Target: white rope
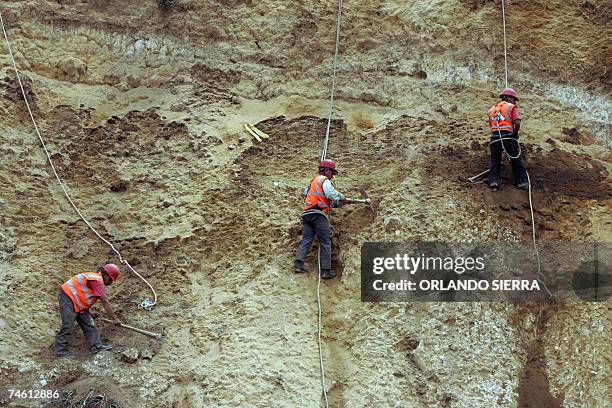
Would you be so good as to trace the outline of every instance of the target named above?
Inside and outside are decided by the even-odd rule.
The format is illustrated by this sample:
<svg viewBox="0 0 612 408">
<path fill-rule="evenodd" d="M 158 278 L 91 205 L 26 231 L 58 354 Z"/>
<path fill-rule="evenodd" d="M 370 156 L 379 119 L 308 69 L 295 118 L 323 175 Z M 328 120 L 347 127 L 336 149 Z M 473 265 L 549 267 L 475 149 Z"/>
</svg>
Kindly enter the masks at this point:
<svg viewBox="0 0 612 408">
<path fill-rule="evenodd" d="M 534 251 L 536 256 L 538 269 L 537 274 L 539 276 L 538 280 L 544 287 L 549 296 L 552 298 L 553 296 L 551 292 L 548 288 L 545 282 L 545 275 L 541 271 L 541 261 L 536 241 L 534 213 L 533 209 L 532 198 L 531 183 L 529 174 L 525 168 L 528 181 L 528 191 L 530 210 L 531 215 L 532 231 L 532 238 L 534 247 Z"/>
<path fill-rule="evenodd" d="M 322 312 L 320 294 L 321 272 L 321 265 L 320 261 L 321 253 L 321 244 L 319 241 L 318 260 L 318 265 L 319 269 L 318 273 L 317 292 L 318 316 L 318 344 L 320 361 L 321 377 L 321 383 L 323 391 L 325 406 L 325 408 L 328 408 L 328 399 L 327 392 L 325 384 L 325 373 L 323 359 L 323 355 L 321 339 L 322 323 Z"/>
<path fill-rule="evenodd" d="M 42 145 L 52 170 L 67 199 L 87 226 L 104 242 L 116 253 L 122 263 L 126 265 L 129 269 L 148 285 L 154 296 L 153 302 L 148 297 L 138 306 L 150 311 L 157 302 L 157 295 L 155 291 L 148 281 L 144 278 L 130 265 L 128 261 L 124 259 L 120 253 L 113 245 L 113 244 L 100 235 L 87 220 L 72 200 L 66 188 L 60 178 L 53 163 L 49 152 L 36 123 L 23 86 L 16 64 L 2 17 L 0 12 L 0 20 L 5 40 L 22 94 L 35 130 Z"/>
<path fill-rule="evenodd" d="M 508 85 L 508 71 L 507 52 L 506 31 L 505 10 L 505 1 L 501 0 L 502 14 L 503 33 L 504 53 L 505 78 L 505 86 L 507 89 Z"/>
<path fill-rule="evenodd" d="M 532 235 L 532 239 L 534 248 L 534 252 L 537 260 L 537 272 L 538 280 L 544 287 L 549 296 L 552 297 L 552 294 L 544 281 L 545 276 L 541 273 L 541 261 L 537 244 L 535 231 L 536 231 L 533 207 L 532 198 L 532 189 L 530 177 L 527 169 L 523 167 L 525 171 L 527 177 L 528 185 L 528 195 L 530 210 L 531 217 Z M 500 133 L 500 138 L 490 142 L 490 144 L 501 142 L 504 153 L 511 159 L 516 159 L 520 157 L 522 153 L 520 145 L 517 139 L 511 138 L 503 138 Z M 519 152 L 517 156 L 511 156 L 505 147 L 503 140 L 511 140 L 517 143 Z"/>
<path fill-rule="evenodd" d="M 331 122 L 336 83 L 337 59 L 338 61 L 340 35 L 341 19 L 343 3 L 343 0 L 338 0 L 338 6 L 336 26 L 335 51 L 334 55 L 332 73 L 332 83 L 331 92 L 328 110 L 328 117 L 325 136 L 321 158 L 321 161 L 326 159 L 328 150 Z M 325 373 L 321 338 L 322 324 L 322 312 L 320 294 L 321 272 L 320 258 L 321 250 L 320 244 L 319 242 L 318 261 L 318 265 L 319 269 L 318 273 L 317 290 L 318 324 L 318 344 L 321 375 L 321 382 L 324 398 L 325 408 L 329 407 L 327 392 L 325 384 Z"/>
<path fill-rule="evenodd" d="M 536 239 L 536 232 L 534 214 L 532 200 L 532 189 L 530 177 L 526 167 L 524 167 L 528 182 L 528 193 L 530 209 L 532 230 L 532 238 L 537 264 L 538 271 L 537 272 L 538 280 L 544 287 L 549 296 L 553 297 L 544 280 L 545 276 L 541 273 L 541 261 Z M 500 137 L 499 139 L 491 142 L 492 143 L 499 141 L 502 145 L 504 153 L 511 159 L 518 159 L 522 154 L 521 146 L 517 139 L 507 138 L 502 138 L 498 122 L 498 133 Z M 503 34 L 504 54 L 505 82 L 505 87 L 508 88 L 508 68 L 507 45 L 506 23 L 505 14 L 505 0 L 501 0 Z M 518 146 L 518 154 L 514 157 L 509 154 L 506 149 L 503 140 L 514 140 Z"/>
<path fill-rule="evenodd" d="M 336 82 L 336 78 L 337 62 L 339 51 L 339 41 L 341 20 L 343 1 L 339 0 L 338 3 L 338 7 L 336 27 L 336 34 L 335 51 L 333 63 L 332 78 L 332 84 L 331 93 L 328 111 L 328 118 L 325 137 L 323 150 L 321 160 L 325 160 L 327 156 L 332 114 L 335 91 Z"/>
</svg>

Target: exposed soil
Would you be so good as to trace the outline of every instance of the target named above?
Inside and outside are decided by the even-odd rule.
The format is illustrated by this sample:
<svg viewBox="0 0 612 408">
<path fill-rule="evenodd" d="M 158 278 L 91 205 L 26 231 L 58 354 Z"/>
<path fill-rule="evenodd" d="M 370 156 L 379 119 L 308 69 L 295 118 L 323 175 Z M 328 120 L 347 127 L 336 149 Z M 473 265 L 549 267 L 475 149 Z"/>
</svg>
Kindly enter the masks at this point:
<svg viewBox="0 0 612 408">
<path fill-rule="evenodd" d="M 556 398 L 550 394 L 546 363 L 544 356 L 544 346 L 540 340 L 535 340 L 529 348 L 527 352 L 527 363 L 523 370 L 519 384 L 518 393 L 518 408 L 537 408 L 542 407 L 559 408 L 563 407 L 563 395 Z"/>
<path fill-rule="evenodd" d="M 535 148 L 531 145 L 523 145 L 523 154 L 531 181 L 532 197 L 536 226 L 541 238 L 545 240 L 561 240 L 567 237 L 568 231 L 583 231 L 578 234 L 588 234 L 590 221 L 586 215 L 593 205 L 605 207 L 609 206 L 612 189 L 608 171 L 602 163 L 587 156 L 579 156 L 555 149 L 546 153 L 542 148 Z M 523 239 L 528 239 L 531 233 L 531 218 L 529 206 L 528 192 L 517 189 L 514 184 L 511 168 L 508 159 L 504 157 L 502 167 L 502 187 L 496 192 L 492 194 L 486 185 L 486 175 L 472 183 L 466 179 L 488 169 L 488 144 L 472 143 L 471 148 L 444 147 L 431 155 L 430 163 L 426 165 L 429 172 L 438 180 L 449 180 L 453 182 L 453 189 L 477 198 L 487 212 L 493 212 L 501 224 L 511 228 L 524 227 Z"/>
<path fill-rule="evenodd" d="M 535 320 L 533 333 L 523 333 L 522 339 L 525 343 L 527 353 L 517 389 L 518 395 L 518 408 L 534 408 L 543 407 L 560 408 L 564 406 L 564 397 L 563 393 L 555 397 L 551 393 L 548 375 L 544 341 L 545 333 L 549 316 L 559 310 L 559 305 L 548 305 L 535 306 L 534 305 L 517 308 L 517 329 L 522 330 L 520 322 L 526 316 L 531 316 Z"/>
<path fill-rule="evenodd" d="M 123 322 L 164 334 L 161 342 L 99 322 L 102 340 L 114 344 L 112 351 L 91 356 L 78 329 L 69 345 L 78 358 L 66 362 L 53 356 L 53 339 L 58 326 L 57 287 L 75 273 L 93 270 L 106 261 L 120 262 L 111 250 L 90 231 L 63 196 L 33 129 L 6 53 L 1 53 L 0 90 L 0 293 L 0 406 L 239 407 L 322 407 L 317 331 L 317 244 L 308 256 L 310 274 L 294 274 L 290 268 L 299 238 L 302 189 L 316 172 L 326 128 L 336 3 L 330 2 L 176 1 L 164 11 L 154 2 L 29 0 L 3 3 L 2 11 L 30 104 L 60 177 L 84 215 L 156 289 L 159 302 L 151 312 L 137 307 L 151 293 L 143 282 L 125 268 L 119 281 L 108 289 L 111 303 Z M 504 162 L 502 188 L 493 194 L 484 184 L 460 181 L 489 167 L 485 112 L 496 101 L 503 75 L 499 2 L 345 2 L 336 93 L 328 156 L 338 161 L 337 189 L 355 199 L 364 186 L 373 200 L 374 212 L 362 205 L 346 206 L 334 211 L 333 265 L 340 277 L 321 283 L 323 355 L 330 407 L 601 407 L 609 400 L 610 301 L 544 307 L 496 303 L 361 303 L 360 250 L 364 242 L 453 241 L 531 242 L 531 220 L 527 193 L 514 187 L 508 163 Z M 610 6 L 605 1 L 540 1 L 507 3 L 511 84 L 521 92 L 522 144 L 532 182 L 537 242 L 609 242 L 612 238 L 610 124 Z M 65 401 L 8 399 L 8 389 L 59 389 Z M 271 137 L 261 144 L 242 129 L 251 122 Z"/>
</svg>

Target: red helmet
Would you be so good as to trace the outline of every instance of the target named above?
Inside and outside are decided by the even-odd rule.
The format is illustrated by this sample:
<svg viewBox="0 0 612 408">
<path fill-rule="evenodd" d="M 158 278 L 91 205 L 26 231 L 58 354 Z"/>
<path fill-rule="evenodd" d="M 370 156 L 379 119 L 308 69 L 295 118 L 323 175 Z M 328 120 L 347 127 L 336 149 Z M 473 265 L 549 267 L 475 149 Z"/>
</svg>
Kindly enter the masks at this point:
<svg viewBox="0 0 612 408">
<path fill-rule="evenodd" d="M 109 264 L 104 265 L 103 269 L 111 278 L 114 283 L 117 279 L 120 273 L 119 268 L 116 264 L 109 263 Z"/>
<path fill-rule="evenodd" d="M 515 98 L 517 99 L 515 100 L 519 100 L 519 99 L 518 95 L 514 89 L 510 88 L 506 88 L 500 93 L 500 97 L 505 95 L 507 96 L 511 96 Z"/>
<path fill-rule="evenodd" d="M 328 168 L 332 170 L 333 170 L 333 174 L 338 174 L 338 172 L 335 167 L 336 167 L 336 163 L 334 161 L 326 159 L 325 159 L 321 161 L 319 165 L 319 168 Z"/>
</svg>

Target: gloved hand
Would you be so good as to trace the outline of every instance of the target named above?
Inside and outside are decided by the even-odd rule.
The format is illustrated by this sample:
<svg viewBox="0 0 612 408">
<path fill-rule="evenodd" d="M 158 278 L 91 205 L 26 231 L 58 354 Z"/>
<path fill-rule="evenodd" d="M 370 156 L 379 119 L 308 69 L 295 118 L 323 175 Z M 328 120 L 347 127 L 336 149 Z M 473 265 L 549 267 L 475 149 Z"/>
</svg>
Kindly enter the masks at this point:
<svg viewBox="0 0 612 408">
<path fill-rule="evenodd" d="M 115 318 L 114 320 L 113 318 L 113 324 L 118 327 L 122 325 L 122 324 L 119 319 Z"/>
<path fill-rule="evenodd" d="M 100 317 L 100 313 L 95 311 L 90 311 L 90 314 L 92 318 L 96 318 Z"/>
</svg>

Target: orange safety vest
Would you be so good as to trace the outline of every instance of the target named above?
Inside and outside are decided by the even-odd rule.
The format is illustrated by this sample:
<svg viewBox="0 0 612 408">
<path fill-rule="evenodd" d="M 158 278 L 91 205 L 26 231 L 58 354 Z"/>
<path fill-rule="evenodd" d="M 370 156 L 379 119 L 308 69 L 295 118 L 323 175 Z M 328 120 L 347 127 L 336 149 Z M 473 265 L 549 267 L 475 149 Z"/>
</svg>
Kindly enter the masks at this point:
<svg viewBox="0 0 612 408">
<path fill-rule="evenodd" d="M 492 107 L 488 112 L 488 120 L 491 132 L 513 132 L 513 122 L 511 114 L 516 107 L 512 104 L 506 101 L 502 101 Z"/>
<path fill-rule="evenodd" d="M 88 310 L 96 302 L 98 298 L 97 296 L 93 296 L 94 292 L 87 286 L 87 281 L 97 281 L 104 282 L 101 273 L 82 273 L 74 276 L 61 286 L 61 287 L 64 292 L 73 302 L 74 310 L 78 313 Z"/>
<path fill-rule="evenodd" d="M 323 175 L 317 175 L 310 184 L 305 201 L 304 207 L 304 211 L 314 208 L 318 206 L 324 213 L 328 214 L 331 208 L 331 204 L 330 200 L 326 197 L 323 188 L 323 182 L 328 178 Z"/>
</svg>

